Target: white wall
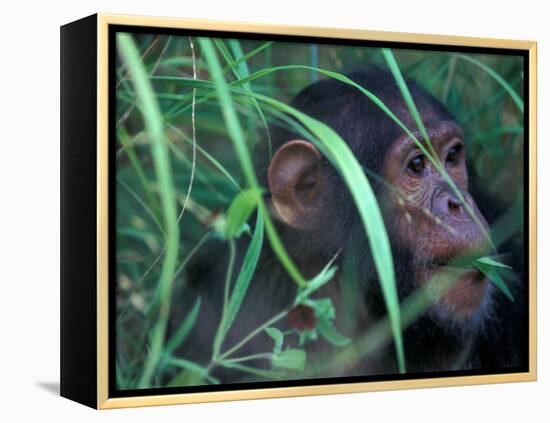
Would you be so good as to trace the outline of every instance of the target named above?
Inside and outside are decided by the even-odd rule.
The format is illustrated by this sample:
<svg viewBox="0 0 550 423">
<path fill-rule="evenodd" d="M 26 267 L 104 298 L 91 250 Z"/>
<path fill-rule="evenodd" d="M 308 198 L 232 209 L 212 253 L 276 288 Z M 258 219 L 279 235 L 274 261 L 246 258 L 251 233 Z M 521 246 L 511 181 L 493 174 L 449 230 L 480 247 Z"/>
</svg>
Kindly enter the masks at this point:
<svg viewBox="0 0 550 423">
<path fill-rule="evenodd" d="M 548 421 L 550 400 L 548 328 L 549 310 L 546 282 L 550 269 L 548 237 L 550 226 L 544 217 L 550 212 L 549 197 L 542 194 L 550 180 L 550 171 L 544 165 L 550 156 L 547 138 L 550 129 L 547 118 L 550 98 L 546 76 L 550 73 L 548 15 L 543 1 L 524 0 L 506 4 L 502 1 L 379 1 L 375 2 L 274 0 L 176 1 L 157 0 L 109 1 L 6 1 L 1 5 L 0 82 L 0 178 L 1 218 L 0 245 L 3 251 L 0 261 L 0 358 L 1 421 L 17 421 L 34 417 L 48 421 L 58 418 L 81 422 L 102 419 L 106 421 L 202 421 L 305 421 L 424 421 L 465 422 L 484 418 L 493 421 Z M 126 410 L 98 413 L 55 396 L 51 391 L 58 381 L 59 325 L 59 25 L 98 11 L 108 12 L 290 24 L 526 39 L 539 40 L 539 217 L 539 383 L 530 383 L 330 396 Z"/>
</svg>

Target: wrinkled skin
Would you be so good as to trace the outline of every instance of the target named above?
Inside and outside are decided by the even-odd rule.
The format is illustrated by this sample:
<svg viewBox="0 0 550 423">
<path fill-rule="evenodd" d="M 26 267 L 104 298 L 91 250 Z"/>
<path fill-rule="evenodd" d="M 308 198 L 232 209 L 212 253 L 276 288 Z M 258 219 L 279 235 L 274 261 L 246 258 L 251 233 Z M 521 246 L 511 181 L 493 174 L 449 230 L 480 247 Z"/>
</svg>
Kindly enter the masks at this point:
<svg viewBox="0 0 550 423">
<path fill-rule="evenodd" d="M 456 186 L 463 200 L 459 199 L 455 191 L 413 140 L 406 135 L 398 138 L 389 149 L 383 164 L 383 177 L 394 189 L 389 190 L 391 217 L 390 227 L 395 240 L 414 252 L 413 271 L 418 284 L 424 284 L 440 273 L 443 267 L 457 261 L 483 256 L 492 251 L 488 225 L 468 190 L 468 175 L 463 131 L 454 121 L 426 121 L 427 131 L 436 157 Z M 453 273 L 448 269 L 448 277 L 457 280 L 440 301 L 443 311 L 458 319 L 467 319 L 476 313 L 485 300 L 488 290 L 488 281 L 477 269 Z"/>
</svg>

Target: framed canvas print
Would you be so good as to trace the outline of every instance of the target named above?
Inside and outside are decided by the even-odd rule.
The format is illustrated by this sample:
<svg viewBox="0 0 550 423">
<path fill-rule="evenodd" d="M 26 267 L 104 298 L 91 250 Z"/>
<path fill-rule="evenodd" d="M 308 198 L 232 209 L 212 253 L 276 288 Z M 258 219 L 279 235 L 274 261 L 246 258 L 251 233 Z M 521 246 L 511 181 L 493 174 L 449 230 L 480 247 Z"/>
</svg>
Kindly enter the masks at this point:
<svg viewBox="0 0 550 423">
<path fill-rule="evenodd" d="M 519 41 L 110 15 L 94 15 L 61 27 L 61 395 L 95 408 L 103 408 L 536 380 L 536 42 Z"/>
</svg>

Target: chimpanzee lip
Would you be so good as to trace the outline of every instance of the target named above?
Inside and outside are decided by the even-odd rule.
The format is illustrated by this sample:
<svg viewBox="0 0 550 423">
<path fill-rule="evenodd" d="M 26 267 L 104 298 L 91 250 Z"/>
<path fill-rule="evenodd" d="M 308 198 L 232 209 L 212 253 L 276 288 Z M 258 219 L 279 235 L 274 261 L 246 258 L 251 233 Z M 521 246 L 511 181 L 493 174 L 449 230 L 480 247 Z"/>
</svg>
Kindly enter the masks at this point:
<svg viewBox="0 0 550 423">
<path fill-rule="evenodd" d="M 435 269 L 443 267 L 447 267 L 450 264 L 451 260 L 450 258 L 435 258 L 427 262 L 425 267 L 428 269 Z"/>
<path fill-rule="evenodd" d="M 461 277 L 466 276 L 476 280 L 481 280 L 485 278 L 482 272 L 476 267 L 472 263 L 475 258 L 469 257 L 468 259 L 462 258 L 459 259 L 461 260 L 449 258 L 435 259 L 423 264 L 424 274 L 424 278 L 426 281 L 431 279 L 435 274 L 446 271 L 457 272 L 462 275 Z"/>
<path fill-rule="evenodd" d="M 460 260 L 460 263 L 452 257 L 442 257 L 440 258 L 434 258 L 427 262 L 426 262 L 424 267 L 428 270 L 435 270 L 443 268 L 467 268 L 472 266 L 465 266 L 466 261 Z"/>
<path fill-rule="evenodd" d="M 482 304 L 487 292 L 488 280 L 484 274 L 476 268 L 472 266 L 455 266 L 451 259 L 442 261 L 432 261 L 433 267 L 425 269 L 420 275 L 420 283 L 423 285 L 432 281 L 438 282 L 437 275 L 442 275 L 442 281 L 447 280 L 453 282 L 437 301 L 438 306 L 454 319 L 466 319 L 474 315 Z"/>
<path fill-rule="evenodd" d="M 487 255 L 488 254 L 484 254 L 479 253 L 473 254 L 457 256 L 439 257 L 435 257 L 430 260 L 426 262 L 424 267 L 428 270 L 436 270 L 442 268 L 472 270 L 477 268 L 473 264 L 474 261 Z"/>
</svg>

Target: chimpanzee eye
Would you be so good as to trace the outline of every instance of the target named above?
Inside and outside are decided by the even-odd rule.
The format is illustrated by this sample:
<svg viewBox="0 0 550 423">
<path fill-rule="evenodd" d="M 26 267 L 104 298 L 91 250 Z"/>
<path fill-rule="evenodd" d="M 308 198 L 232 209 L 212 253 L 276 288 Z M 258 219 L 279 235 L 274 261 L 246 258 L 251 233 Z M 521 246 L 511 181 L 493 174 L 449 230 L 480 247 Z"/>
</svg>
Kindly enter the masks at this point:
<svg viewBox="0 0 550 423">
<path fill-rule="evenodd" d="M 446 162 L 449 163 L 456 163 L 460 157 L 460 153 L 462 149 L 462 145 L 456 145 L 450 149 L 447 155 Z"/>
<path fill-rule="evenodd" d="M 411 171 L 416 175 L 421 175 L 423 172 L 425 168 L 425 156 L 423 155 L 418 155 L 411 160 L 408 165 L 407 168 Z"/>
</svg>

